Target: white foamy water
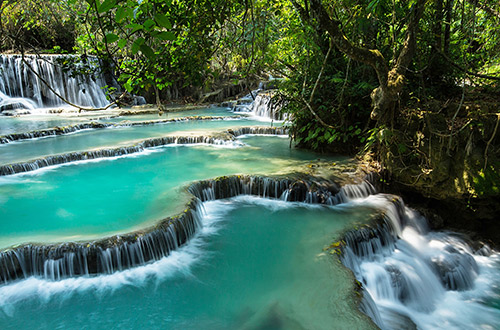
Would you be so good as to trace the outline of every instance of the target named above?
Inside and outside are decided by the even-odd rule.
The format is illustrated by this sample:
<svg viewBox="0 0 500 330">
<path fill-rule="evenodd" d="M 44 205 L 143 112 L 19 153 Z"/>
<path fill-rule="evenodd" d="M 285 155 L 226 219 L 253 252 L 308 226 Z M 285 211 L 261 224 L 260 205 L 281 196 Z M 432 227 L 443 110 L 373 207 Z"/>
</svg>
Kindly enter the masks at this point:
<svg viewBox="0 0 500 330">
<path fill-rule="evenodd" d="M 137 267 L 107 275 L 102 275 L 89 277 L 85 276 L 54 281 L 33 277 L 10 284 L 0 286 L 0 307 L 4 313 L 10 316 L 18 304 L 34 298 L 46 303 L 55 297 L 63 301 L 78 293 L 92 293 L 102 296 L 126 286 L 144 286 L 149 280 L 162 281 L 175 275 L 191 276 L 191 267 L 196 263 L 202 262 L 207 256 L 205 248 L 207 238 L 217 233 L 219 227 L 218 223 L 223 219 L 223 215 L 235 207 L 230 203 L 222 201 L 211 201 L 203 204 L 202 228 L 187 244 L 158 261 L 143 266 Z"/>
<path fill-rule="evenodd" d="M 500 254 L 495 252 L 489 257 L 478 255 L 457 234 L 428 231 L 426 220 L 415 212 L 401 204 L 398 206 L 386 197 L 380 195 L 367 198 L 368 202 L 383 210 L 390 225 L 383 237 L 371 237 L 368 243 L 351 242 L 351 246 L 346 249 L 344 263 L 353 270 L 357 279 L 362 282 L 366 291 L 377 307 L 371 316 L 382 329 L 399 329 L 409 327 L 413 323 L 420 329 L 500 329 L 500 311 L 498 307 L 500 300 Z M 393 244 L 385 235 L 390 235 L 395 238 Z"/>
<path fill-rule="evenodd" d="M 53 93 L 32 71 L 36 72 L 43 77 L 50 87 L 63 97 L 76 105 L 94 107 L 104 107 L 109 103 L 103 89 L 106 84 L 102 76 L 98 72 L 92 80 L 90 75 L 72 76 L 71 72 L 63 69 L 59 62 L 76 57 L 71 55 L 27 55 L 23 57 L 19 55 L 0 55 L 0 100 L 0 110 L 27 109 L 31 113 L 46 113 L 46 107 L 67 106 L 64 102 Z M 87 60 L 92 67 L 97 67 L 99 64 L 96 58 L 88 58 Z"/>
</svg>

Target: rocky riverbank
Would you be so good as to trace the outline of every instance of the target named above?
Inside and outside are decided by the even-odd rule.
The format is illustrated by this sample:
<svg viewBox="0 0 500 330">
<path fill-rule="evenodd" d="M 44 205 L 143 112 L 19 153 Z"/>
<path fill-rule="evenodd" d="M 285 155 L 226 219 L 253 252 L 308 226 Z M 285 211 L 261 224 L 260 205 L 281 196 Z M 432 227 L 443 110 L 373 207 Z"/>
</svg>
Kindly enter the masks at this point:
<svg viewBox="0 0 500 330">
<path fill-rule="evenodd" d="M 364 155 L 364 161 L 376 169 L 387 184 L 384 190 L 403 196 L 406 202 L 426 212 L 434 229 L 448 229 L 466 233 L 475 239 L 483 239 L 496 246 L 500 244 L 500 223 L 497 218 L 500 211 L 500 151 L 499 125 L 498 100 L 470 96 L 465 101 L 431 102 L 404 110 L 392 127 L 381 127 L 375 134 L 376 144 L 371 153 Z"/>
</svg>

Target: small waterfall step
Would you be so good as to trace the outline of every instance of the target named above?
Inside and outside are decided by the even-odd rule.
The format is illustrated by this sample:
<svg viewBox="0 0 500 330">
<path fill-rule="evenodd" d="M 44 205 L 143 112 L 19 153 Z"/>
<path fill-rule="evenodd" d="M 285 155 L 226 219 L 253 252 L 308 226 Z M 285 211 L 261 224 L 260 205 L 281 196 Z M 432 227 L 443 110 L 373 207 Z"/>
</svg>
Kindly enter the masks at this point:
<svg viewBox="0 0 500 330">
<path fill-rule="evenodd" d="M 281 121 L 287 119 L 287 115 L 281 112 L 283 106 L 282 102 L 280 102 L 274 97 L 275 91 L 271 90 L 265 91 L 258 89 L 239 99 L 236 104 L 232 107 L 232 111 L 236 113 L 248 113 L 254 116 L 274 120 Z"/>
<path fill-rule="evenodd" d="M 144 121 L 129 122 L 107 123 L 93 122 L 70 125 L 62 127 L 56 127 L 22 133 L 17 133 L 0 136 L 0 144 L 4 144 L 16 141 L 18 141 L 38 138 L 45 137 L 58 136 L 73 133 L 81 130 L 92 129 L 99 129 L 113 127 L 147 126 L 150 125 L 167 124 L 172 123 L 194 121 L 207 121 L 230 120 L 238 119 L 242 117 L 237 115 L 235 116 L 199 116 L 164 119 Z"/>
<path fill-rule="evenodd" d="M 381 329 L 428 328 L 423 321 L 422 315 L 436 313 L 436 309 L 448 291 L 463 291 L 472 290 L 479 273 L 479 267 L 475 258 L 491 251 L 486 247 L 474 252 L 468 244 L 458 236 L 451 233 L 431 232 L 424 217 L 404 205 L 402 199 L 391 195 L 378 195 L 372 198 L 382 211 L 371 220 L 369 224 L 355 230 L 351 230 L 344 234 L 338 246 L 343 264 L 352 270 L 357 280 L 362 283 L 364 296 L 360 307 Z"/>
<path fill-rule="evenodd" d="M 79 161 L 122 156 L 142 152 L 146 149 L 174 144 L 179 145 L 198 144 L 227 145 L 236 143 L 235 138 L 242 135 L 250 134 L 283 135 L 287 132 L 286 128 L 278 127 L 245 127 L 236 130 L 232 130 L 213 135 L 203 136 L 169 136 L 142 140 L 135 143 L 133 145 L 113 148 L 104 148 L 54 155 L 17 163 L 2 165 L 0 167 L 0 176 L 11 175 L 28 172 L 51 166 L 59 165 Z"/>
<path fill-rule="evenodd" d="M 330 197 L 341 193 L 343 188 L 339 189 L 336 183 L 329 181 L 312 181 L 254 176 L 229 176 L 193 183 L 187 190 L 193 197 L 186 207 L 185 211 L 176 216 L 170 217 L 162 220 L 152 227 L 122 235 L 117 235 L 95 241 L 43 245 L 29 244 L 13 247 L 0 253 L 0 282 L 6 283 L 34 276 L 56 281 L 68 277 L 108 274 L 159 260 L 187 242 L 200 229 L 200 214 L 203 210 L 202 201 L 230 198 L 244 194 L 267 198 L 278 198 L 289 201 L 327 204 Z M 367 180 L 360 185 L 372 185 Z M 367 188 L 361 188 L 359 192 L 367 192 Z"/>
</svg>

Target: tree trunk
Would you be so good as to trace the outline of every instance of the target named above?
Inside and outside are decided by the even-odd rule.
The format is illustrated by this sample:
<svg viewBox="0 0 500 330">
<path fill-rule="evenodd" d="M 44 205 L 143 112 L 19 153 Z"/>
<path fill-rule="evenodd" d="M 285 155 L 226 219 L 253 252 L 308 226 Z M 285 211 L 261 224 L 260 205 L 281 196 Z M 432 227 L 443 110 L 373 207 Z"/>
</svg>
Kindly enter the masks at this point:
<svg viewBox="0 0 500 330">
<path fill-rule="evenodd" d="M 379 82 L 379 86 L 371 92 L 372 106 L 371 118 L 375 120 L 380 120 L 386 122 L 391 120 L 396 103 L 405 83 L 405 74 L 407 67 L 411 64 L 412 58 L 416 49 L 416 35 L 419 21 L 422 15 L 424 8 L 425 0 L 418 0 L 412 11 L 407 26 L 406 37 L 398 57 L 392 68 L 389 68 L 386 60 L 380 51 L 376 49 L 370 49 L 358 46 L 349 41 L 340 29 L 340 22 L 330 17 L 326 10 L 323 6 L 321 0 L 309 0 L 311 11 L 315 13 L 320 27 L 327 31 L 334 45 L 342 52 L 354 60 L 370 65 L 375 70 Z"/>
</svg>

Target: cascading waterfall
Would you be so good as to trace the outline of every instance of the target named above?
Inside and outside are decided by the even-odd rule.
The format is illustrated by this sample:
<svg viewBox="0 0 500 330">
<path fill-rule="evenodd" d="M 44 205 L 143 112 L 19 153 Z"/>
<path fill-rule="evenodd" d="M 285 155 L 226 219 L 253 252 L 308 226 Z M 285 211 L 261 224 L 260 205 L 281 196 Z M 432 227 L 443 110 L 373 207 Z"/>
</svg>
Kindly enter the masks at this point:
<svg viewBox="0 0 500 330">
<path fill-rule="evenodd" d="M 50 280 L 59 280 L 66 277 L 106 274 L 146 264 L 166 256 L 193 237 L 201 225 L 200 214 L 203 210 L 202 202 L 233 197 L 240 195 L 251 195 L 268 198 L 278 198 L 288 201 L 305 202 L 309 199 L 325 205 L 330 197 L 341 192 L 336 184 L 328 181 L 320 182 L 309 182 L 302 180 L 281 179 L 253 176 L 229 176 L 194 183 L 187 190 L 194 196 L 185 211 L 176 216 L 164 219 L 151 228 L 128 234 L 118 235 L 98 241 L 49 245 L 26 245 L 15 247 L 0 253 L 0 281 L 5 283 L 34 276 Z M 347 190 L 356 191 L 355 186 L 350 186 Z M 359 193 L 368 191 L 363 188 Z M 363 185 L 370 184 L 364 181 Z"/>
<path fill-rule="evenodd" d="M 242 112 L 249 113 L 254 116 L 268 119 L 281 121 L 287 119 L 287 114 L 280 113 L 281 106 L 275 103 L 272 98 L 272 93 L 268 92 L 264 92 L 260 90 L 256 90 L 251 93 L 239 99 L 237 104 L 233 108 L 233 112 Z"/>
<path fill-rule="evenodd" d="M 46 167 L 79 161 L 122 156 L 142 152 L 146 149 L 174 144 L 178 145 L 185 144 L 201 144 L 224 145 L 234 143 L 234 140 L 230 138 L 223 138 L 208 136 L 169 136 L 167 137 L 149 139 L 140 141 L 134 145 L 114 148 L 106 148 L 61 154 L 32 160 L 25 162 L 10 164 L 0 166 L 0 176 L 9 175 L 37 170 Z"/>
<path fill-rule="evenodd" d="M 16 141 L 62 135 L 73 133 L 81 130 L 92 129 L 99 129 L 113 127 L 119 127 L 142 126 L 173 123 L 193 121 L 204 121 L 231 120 L 239 118 L 241 116 L 232 116 L 228 117 L 218 116 L 195 116 L 191 117 L 175 118 L 155 120 L 130 122 L 108 123 L 93 122 L 70 125 L 62 127 L 57 127 L 21 133 L 16 133 L 0 136 L 0 144 L 4 144 Z"/>
<path fill-rule="evenodd" d="M 97 108 L 107 106 L 108 102 L 103 88 L 106 84 L 103 77 L 99 75 L 92 78 L 88 75 L 79 75 L 73 76 L 71 71 L 66 71 L 57 63 L 70 55 L 24 55 L 25 64 L 21 55 L 0 55 L 0 112 L 18 109 L 32 110 L 39 108 L 66 106 L 67 104 L 59 98 L 29 69 L 28 65 L 48 83 L 50 87 L 70 102 L 80 106 Z M 98 66 L 97 59 L 90 57 L 86 59 L 93 65 Z"/>
<path fill-rule="evenodd" d="M 473 300 L 475 283 L 479 273 L 478 259 L 490 250 L 486 247 L 475 253 L 467 243 L 455 234 L 429 231 L 426 219 L 406 206 L 400 198 L 389 195 L 378 195 L 370 202 L 383 211 L 369 226 L 347 232 L 343 238 L 342 259 L 343 264 L 352 270 L 355 276 L 363 285 L 364 298 L 359 308 L 372 318 L 375 323 L 383 329 L 396 329 L 409 328 L 430 329 L 447 324 L 448 328 L 458 328 L 467 327 L 460 315 L 441 311 L 443 301 L 447 299 L 457 302 L 461 299 L 459 291 Z M 469 307 L 483 309 L 482 305 Z M 485 312 L 484 319 L 489 317 Z"/>
<path fill-rule="evenodd" d="M 252 135 L 287 135 L 289 130 L 285 127 L 239 127 L 241 128 L 227 130 L 229 133 L 235 135 L 233 136 Z"/>
<path fill-rule="evenodd" d="M 24 278 L 35 276 L 50 280 L 58 280 L 68 277 L 101 274 L 107 274 L 142 265 L 162 258 L 188 241 L 196 232 L 201 225 L 200 215 L 201 205 L 199 201 L 193 200 L 188 206 L 185 212 L 175 217 L 165 219 L 155 226 L 147 230 L 116 236 L 98 241 L 81 243 L 67 243 L 56 245 L 25 245 L 0 253 L 0 280 L 5 283 Z"/>
<path fill-rule="evenodd" d="M 171 136 L 154 138 L 138 141 L 134 145 L 112 148 L 106 148 L 74 152 L 48 156 L 23 162 L 4 165 L 0 165 L 0 176 L 4 176 L 33 171 L 46 167 L 64 164 L 79 161 L 122 156 L 142 152 L 149 148 L 171 145 L 206 144 L 215 145 L 236 145 L 239 143 L 234 138 L 238 136 L 249 134 L 282 135 L 286 133 L 286 129 L 273 127 L 244 127 L 233 131 L 234 130 L 230 130 L 226 133 L 219 134 L 215 136 Z"/>
<path fill-rule="evenodd" d="M 429 231 L 425 218 L 405 206 L 401 198 L 392 195 L 378 194 L 373 184 L 376 180 L 370 175 L 360 184 L 340 187 L 335 182 L 306 179 L 273 178 L 256 176 L 228 176 L 194 183 L 187 189 L 193 196 L 185 211 L 178 215 L 163 220 L 153 227 L 143 230 L 90 242 L 68 243 L 49 245 L 26 245 L 15 247 L 0 253 L 0 281 L 7 283 L 33 276 L 54 281 L 70 277 L 108 274 L 157 261 L 183 245 L 199 231 L 201 214 L 204 202 L 244 195 L 281 199 L 286 201 L 334 205 L 354 201 L 377 211 L 370 224 L 345 233 L 339 247 L 343 264 L 351 269 L 362 286 L 363 298 L 359 307 L 366 314 L 382 329 L 430 329 L 438 327 L 457 328 L 473 328 L 484 317 L 484 324 L 497 325 L 500 318 L 478 309 L 476 301 L 482 298 L 474 293 L 484 273 L 480 262 L 484 255 L 489 255 L 493 252 L 486 246 L 474 252 L 466 242 L 456 235 Z M 445 304 L 454 303 L 461 307 L 467 299 L 472 300 L 472 308 L 468 301 L 465 308 L 471 308 L 477 315 L 468 311 L 456 320 L 451 319 L 454 315 Z"/>
<path fill-rule="evenodd" d="M 4 111 L 2 110 L 19 109 L 31 110 L 36 109 L 37 105 L 34 101 L 20 97 L 10 97 L 6 95 L 0 91 L 0 112 Z"/>
</svg>

